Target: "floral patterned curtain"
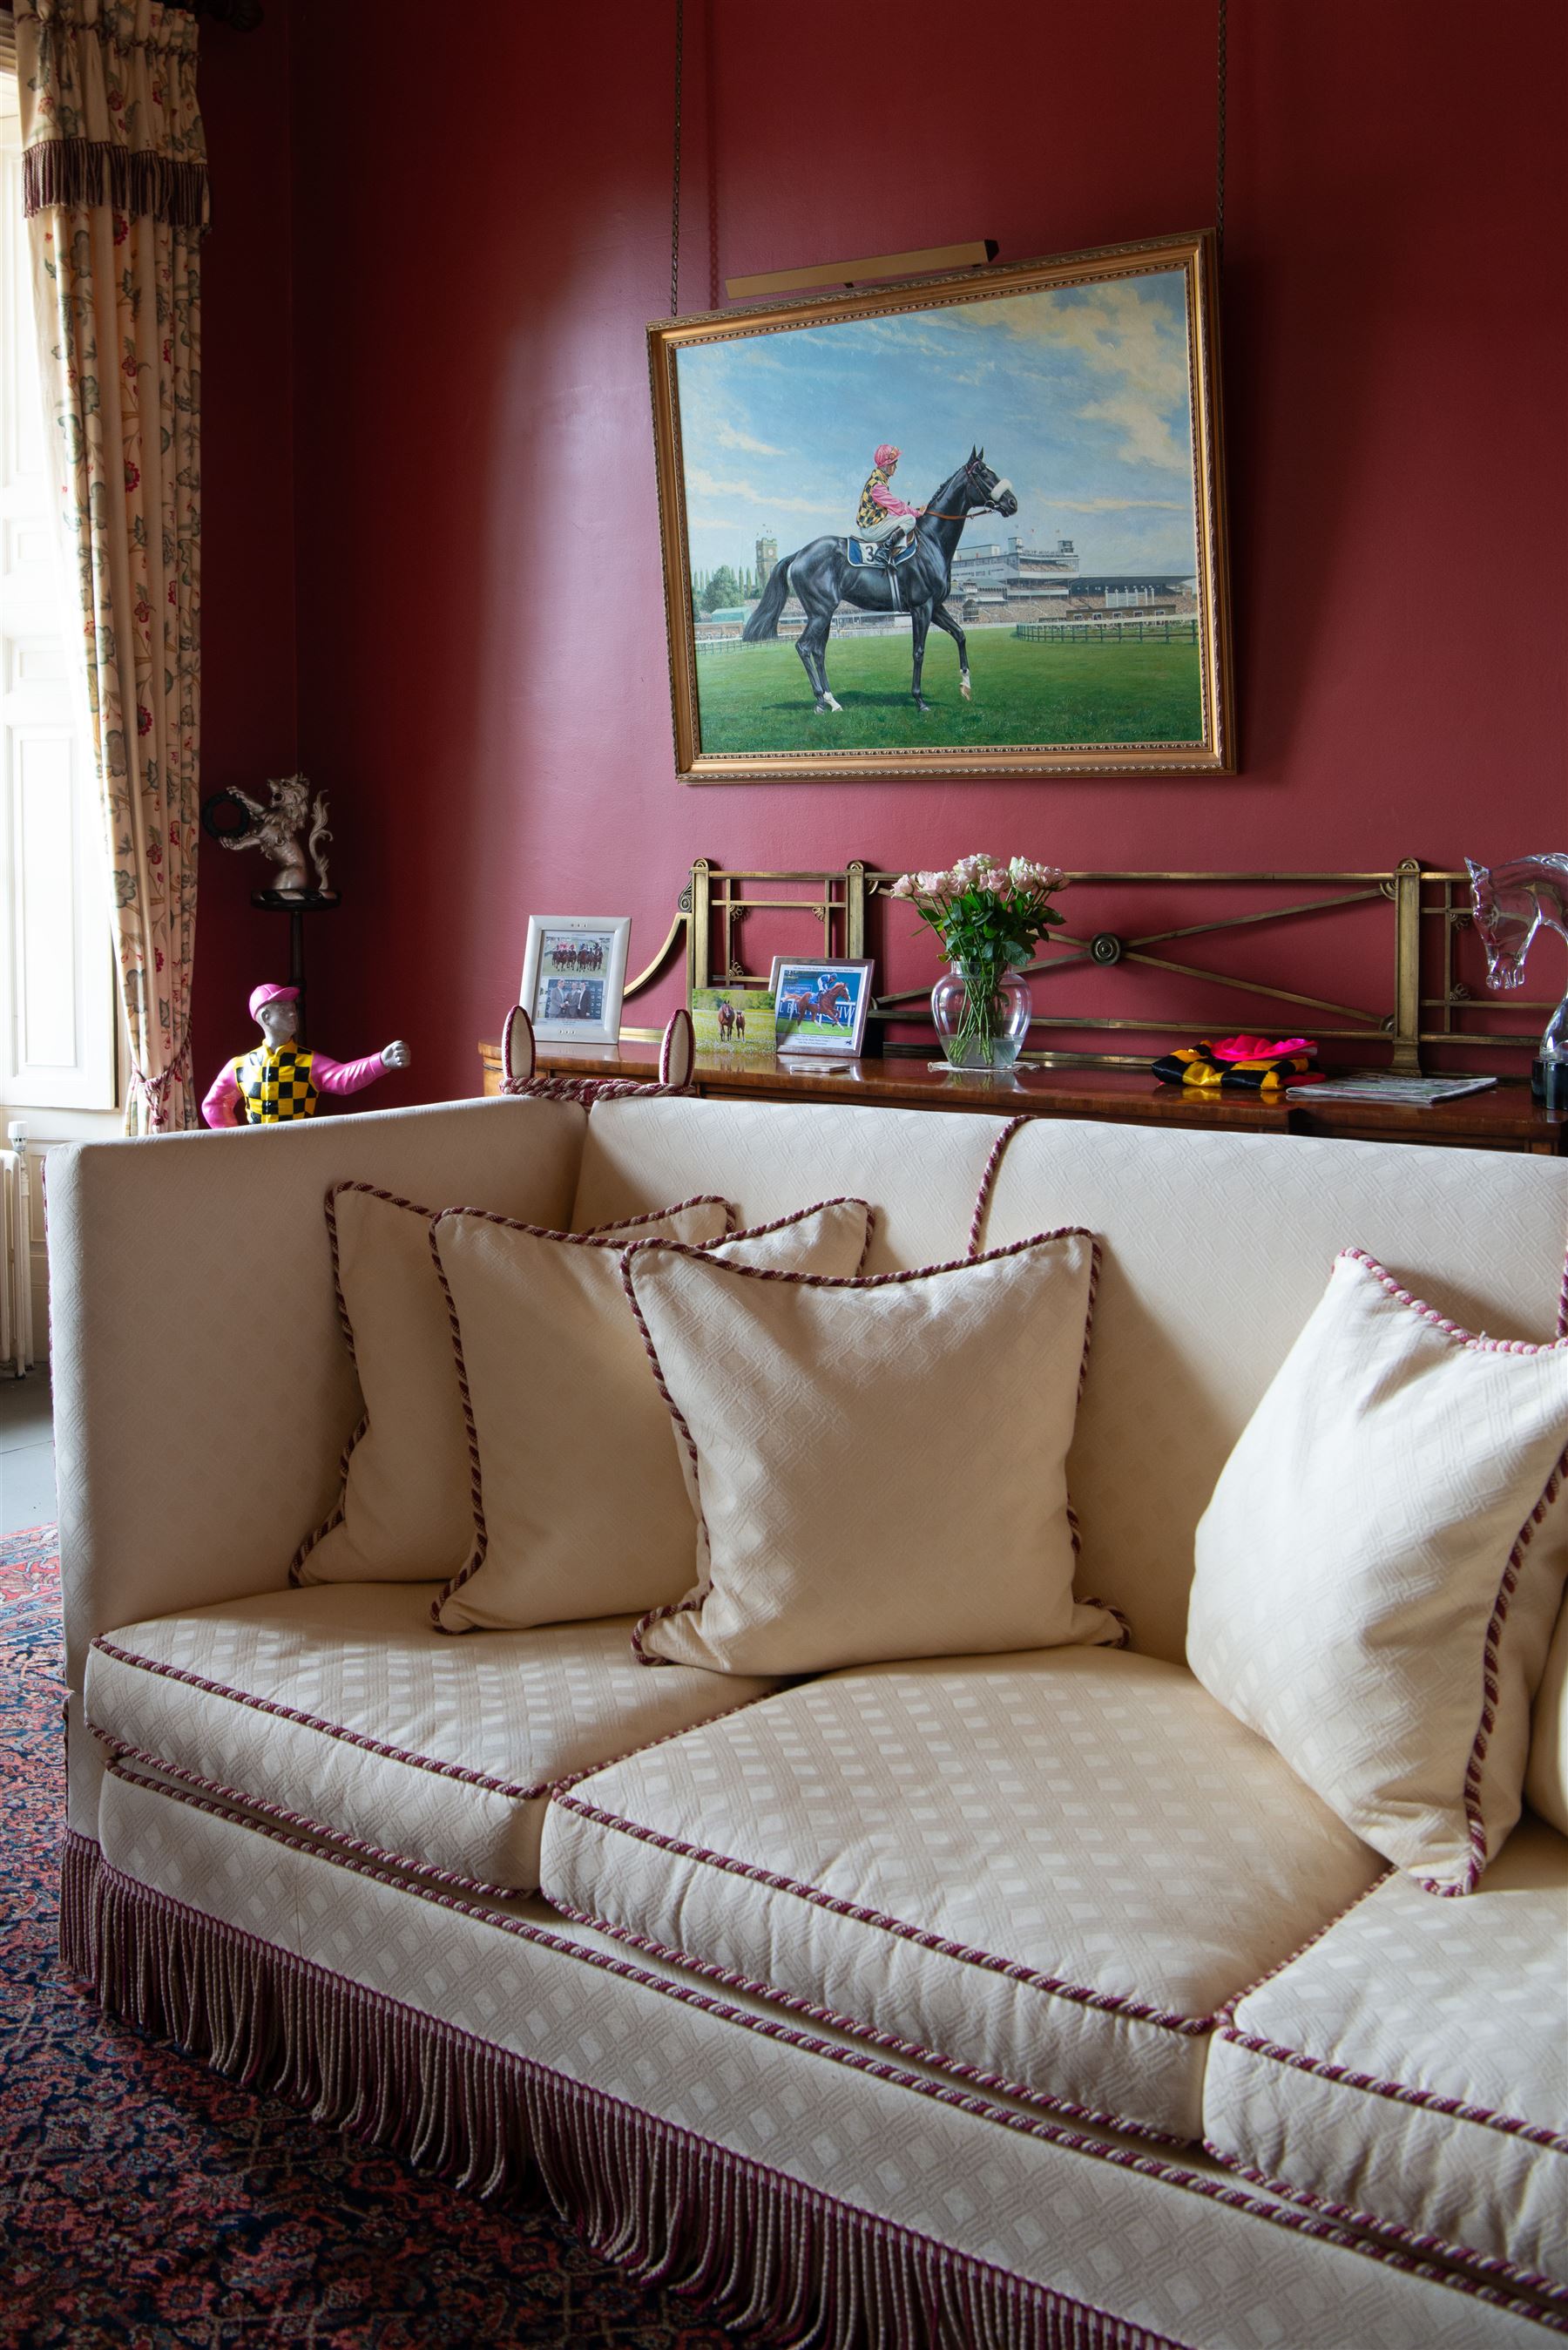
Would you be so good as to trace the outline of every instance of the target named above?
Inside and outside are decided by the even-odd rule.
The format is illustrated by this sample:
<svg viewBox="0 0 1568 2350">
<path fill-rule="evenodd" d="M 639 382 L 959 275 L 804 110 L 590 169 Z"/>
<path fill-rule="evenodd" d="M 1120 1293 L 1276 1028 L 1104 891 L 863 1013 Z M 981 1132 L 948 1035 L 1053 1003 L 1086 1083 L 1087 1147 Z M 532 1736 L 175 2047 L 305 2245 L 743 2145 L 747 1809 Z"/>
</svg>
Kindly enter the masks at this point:
<svg viewBox="0 0 1568 2350">
<path fill-rule="evenodd" d="M 155 1132 L 197 1125 L 189 1037 L 198 841 L 200 252 L 208 207 L 205 150 L 195 91 L 195 18 L 148 0 L 16 0 L 16 31 L 24 141 L 25 207 L 29 218 L 49 441 L 57 459 L 80 613 L 92 741 L 106 816 L 120 984 L 134 1061 L 127 1130 Z"/>
</svg>

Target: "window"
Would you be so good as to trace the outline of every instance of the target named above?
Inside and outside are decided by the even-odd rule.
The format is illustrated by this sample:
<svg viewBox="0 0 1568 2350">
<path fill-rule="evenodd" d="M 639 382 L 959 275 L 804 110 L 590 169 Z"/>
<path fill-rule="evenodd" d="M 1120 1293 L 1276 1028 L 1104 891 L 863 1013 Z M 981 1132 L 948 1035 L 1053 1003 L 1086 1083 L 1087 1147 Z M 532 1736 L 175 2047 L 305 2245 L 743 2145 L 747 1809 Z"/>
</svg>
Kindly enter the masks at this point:
<svg viewBox="0 0 1568 2350">
<path fill-rule="evenodd" d="M 26 229 L 22 214 L 20 125 L 14 69 L 0 59 L 0 1107 L 109 1111 L 119 1100 L 119 1027 L 99 810 L 68 640 L 39 398 Z"/>
</svg>

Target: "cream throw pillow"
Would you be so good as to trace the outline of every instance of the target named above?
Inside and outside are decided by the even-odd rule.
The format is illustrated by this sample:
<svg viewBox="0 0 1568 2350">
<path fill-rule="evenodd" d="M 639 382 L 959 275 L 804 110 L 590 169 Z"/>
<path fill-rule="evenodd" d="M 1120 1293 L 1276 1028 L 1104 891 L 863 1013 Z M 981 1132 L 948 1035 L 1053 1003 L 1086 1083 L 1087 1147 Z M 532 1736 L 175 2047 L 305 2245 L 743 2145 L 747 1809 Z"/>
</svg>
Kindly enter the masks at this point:
<svg viewBox="0 0 1568 2350">
<path fill-rule="evenodd" d="M 1565 1565 L 1563 1513 L 1553 1510 L 1568 1444 L 1568 1341 L 1541 1347 L 1471 1336 L 1411 1298 L 1373 1261 L 1353 1249 L 1337 1258 L 1327 1289 L 1235 1447 L 1198 1530 L 1186 1652 L 1198 1678 L 1235 1716 L 1265 1737 L 1357 1835 L 1432 1891 L 1469 1893 L 1519 1816 L 1531 1709 L 1561 1596 Z"/>
<path fill-rule="evenodd" d="M 1568 1607 L 1566 1603 L 1561 1609 L 1533 1705 L 1531 1740 L 1524 1780 L 1524 1794 L 1537 1813 L 1563 1834 L 1568 1836 Z"/>
<path fill-rule="evenodd" d="M 696 1477 L 700 1503 L 695 1587 L 675 1607 L 654 1610 L 636 1627 L 634 1644 L 642 1659 L 749 1674 L 792 1675 L 887 1659 L 1022 1649 L 1116 1638 L 1119 1628 L 1105 1610 L 1073 1600 L 1075 1550 L 1064 1471 L 1086 1355 L 1096 1247 L 1085 1232 L 1042 1236 L 961 1263 L 855 1280 L 768 1278 L 706 1253 L 656 1244 L 629 1253 L 624 1273 Z"/>
<path fill-rule="evenodd" d="M 328 1191 L 326 1207 L 341 1320 L 359 1379 L 366 1414 L 345 1455 L 343 1490 L 336 1511 L 297 1553 L 292 1570 L 296 1582 L 438 1580 L 458 1574 L 471 1553 L 472 1524 L 468 1435 L 455 1368 L 451 1319 L 431 1253 L 430 1225 L 439 1212 L 359 1182 L 345 1182 Z M 725 1201 L 702 1196 L 597 1237 L 611 1249 L 654 1234 L 699 1244 L 722 1237 L 732 1220 Z"/>
<path fill-rule="evenodd" d="M 452 1211 L 431 1228 L 457 1326 L 473 1466 L 472 1549 L 431 1610 L 443 1631 L 508 1628 L 640 1611 L 676 1599 L 690 1582 L 695 1526 L 666 1406 L 655 1385 L 621 1280 L 621 1250 L 613 1239 L 548 1234 L 474 1211 Z M 858 1271 L 869 1242 L 872 1211 L 864 1201 L 832 1201 L 722 1243 L 715 1254 L 769 1271 Z"/>
</svg>

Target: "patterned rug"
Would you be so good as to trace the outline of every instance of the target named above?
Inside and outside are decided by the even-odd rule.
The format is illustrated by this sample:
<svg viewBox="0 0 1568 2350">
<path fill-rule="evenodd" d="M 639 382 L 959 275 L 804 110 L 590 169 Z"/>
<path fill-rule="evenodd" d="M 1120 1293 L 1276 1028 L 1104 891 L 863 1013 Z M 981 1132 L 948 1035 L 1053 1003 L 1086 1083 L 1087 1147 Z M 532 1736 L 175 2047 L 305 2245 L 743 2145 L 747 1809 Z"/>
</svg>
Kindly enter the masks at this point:
<svg viewBox="0 0 1568 2350">
<path fill-rule="evenodd" d="M 54 1528 L 0 1540 L 0 2350 L 219 2350 L 296 2345 L 306 2350 L 461 2350 L 461 2345 L 557 2345 L 589 2350 L 723 2350 L 732 2336 L 695 2322 L 677 2297 L 635 2288 L 595 2259 L 545 2207 L 490 2208 L 418 2178 L 397 2159 L 315 2126 L 289 2107 L 228 2085 L 167 2046 L 150 2044 L 103 2016 L 57 1970 L 55 1954 L 61 1801 L 61 1624 Z"/>
</svg>

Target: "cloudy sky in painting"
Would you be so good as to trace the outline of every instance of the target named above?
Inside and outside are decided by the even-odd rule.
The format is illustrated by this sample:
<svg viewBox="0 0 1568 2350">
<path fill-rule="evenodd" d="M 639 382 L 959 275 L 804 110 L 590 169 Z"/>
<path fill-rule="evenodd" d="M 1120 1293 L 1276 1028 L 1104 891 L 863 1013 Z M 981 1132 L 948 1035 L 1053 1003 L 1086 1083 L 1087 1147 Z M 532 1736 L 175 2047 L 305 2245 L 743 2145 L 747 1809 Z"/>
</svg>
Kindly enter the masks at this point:
<svg viewBox="0 0 1568 2350">
<path fill-rule="evenodd" d="M 1022 531 L 1026 542 L 1048 547 L 1061 536 L 1075 540 L 1084 572 L 1193 567 L 1195 558 L 1185 281 L 1179 270 L 1096 286 L 1071 288 L 684 348 L 678 362 L 691 559 L 698 568 L 752 568 L 758 533 L 775 535 L 782 556 L 822 533 L 847 531 L 877 444 L 889 440 L 904 452 L 894 485 L 911 504 L 922 504 L 977 443 L 1020 496 L 1017 521 L 971 523 L 967 543 Z"/>
</svg>

